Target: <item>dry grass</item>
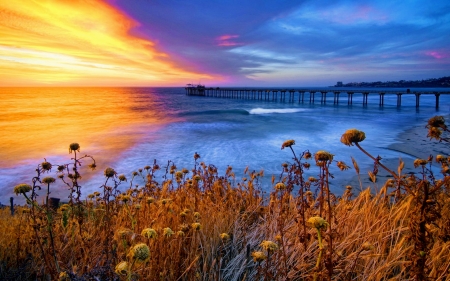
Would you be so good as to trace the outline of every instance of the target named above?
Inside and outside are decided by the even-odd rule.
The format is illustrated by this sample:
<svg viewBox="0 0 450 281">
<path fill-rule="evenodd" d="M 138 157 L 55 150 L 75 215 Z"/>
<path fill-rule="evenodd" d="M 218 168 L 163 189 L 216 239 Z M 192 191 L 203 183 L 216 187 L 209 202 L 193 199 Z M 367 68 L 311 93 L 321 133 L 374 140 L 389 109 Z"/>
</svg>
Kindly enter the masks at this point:
<svg viewBox="0 0 450 281">
<path fill-rule="evenodd" d="M 92 194 L 82 200 L 77 194 L 77 178 L 67 181 L 70 164 L 66 164 L 60 172 L 73 193 L 71 203 L 54 210 L 47 205 L 34 203 L 17 209 L 13 217 L 6 208 L 0 211 L 0 279 L 5 280 L 103 280 L 448 280 L 450 272 L 450 180 L 447 157 L 436 157 L 444 169 L 441 175 L 435 175 L 427 168 L 433 159 L 417 161 L 418 177 L 401 175 L 401 168 L 393 172 L 394 178 L 386 183 L 377 194 L 369 187 L 355 195 L 351 186 L 339 198 L 330 192 L 328 186 L 331 164 L 337 162 L 340 169 L 348 169 L 345 163 L 334 160 L 331 154 L 321 151 L 312 155 L 307 151 L 297 156 L 292 148 L 294 143 L 291 139 L 282 145 L 294 153 L 293 162 L 284 164 L 278 182 L 273 179 L 273 190 L 268 198 L 263 198 L 259 183 L 262 172 L 245 171 L 246 178 L 237 182 L 231 168 L 220 176 L 214 166 L 198 163 L 198 155 L 194 156 L 193 170 L 178 170 L 171 161 L 162 169 L 155 163 L 135 173 L 128 182 L 112 170 L 105 171 L 105 182 L 102 193 Z M 343 138 L 347 145 L 357 144 L 363 140 L 361 132 L 354 130 Z M 137 259 L 132 247 L 140 243 L 147 245 L 151 256 Z M 318 169 L 318 178 L 303 179 L 305 169 Z M 42 184 L 42 175 L 48 172 L 40 164 L 36 182 Z M 132 181 L 137 177 L 144 177 L 146 184 L 137 187 Z M 129 187 L 126 193 L 118 193 L 118 187 L 126 183 Z M 155 230 L 148 237 L 142 231 L 149 228 Z M 161 182 L 154 181 L 159 173 L 164 174 Z M 38 190 L 33 185 L 29 199 L 33 200 L 33 193 Z"/>
</svg>

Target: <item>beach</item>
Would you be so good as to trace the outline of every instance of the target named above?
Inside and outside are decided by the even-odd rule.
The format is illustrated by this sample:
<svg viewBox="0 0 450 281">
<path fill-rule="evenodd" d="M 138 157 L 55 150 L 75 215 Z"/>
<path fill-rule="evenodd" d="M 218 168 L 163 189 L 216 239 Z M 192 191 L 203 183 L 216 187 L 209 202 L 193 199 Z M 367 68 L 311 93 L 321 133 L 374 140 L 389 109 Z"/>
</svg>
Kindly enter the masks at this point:
<svg viewBox="0 0 450 281">
<path fill-rule="evenodd" d="M 405 163 L 401 174 L 415 174 L 420 173 L 421 169 L 419 168 L 415 168 L 413 164 L 414 160 L 418 158 L 423 159 L 428 159 L 429 155 L 433 156 L 432 169 L 436 174 L 440 169 L 440 165 L 434 161 L 437 154 L 448 156 L 449 147 L 447 143 L 439 141 L 435 139 L 430 140 L 427 136 L 426 120 L 422 125 L 417 125 L 409 128 L 399 134 L 396 138 L 396 142 L 391 144 L 387 148 L 390 150 L 400 152 L 408 155 L 412 158 L 401 159 Z M 381 167 L 379 167 L 379 171 L 377 175 L 377 183 L 373 184 L 370 180 L 368 174 L 372 169 L 360 167 L 360 177 L 363 188 L 374 187 L 379 188 L 383 186 L 387 179 L 394 177 L 392 175 Z M 398 172 L 398 168 L 400 161 L 400 158 L 387 158 L 380 160 L 381 163 L 395 172 Z M 360 186 L 358 176 L 354 175 L 348 184 L 356 188 Z M 444 118 L 449 121 L 449 115 Z M 378 155 L 372 155 L 375 157 Z"/>
</svg>

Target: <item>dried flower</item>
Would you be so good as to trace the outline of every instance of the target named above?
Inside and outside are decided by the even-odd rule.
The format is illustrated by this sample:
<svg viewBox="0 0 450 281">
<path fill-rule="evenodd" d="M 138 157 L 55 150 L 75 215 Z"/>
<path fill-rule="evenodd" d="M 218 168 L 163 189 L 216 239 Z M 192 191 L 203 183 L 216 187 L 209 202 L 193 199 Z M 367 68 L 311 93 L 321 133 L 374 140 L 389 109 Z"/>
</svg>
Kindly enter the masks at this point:
<svg viewBox="0 0 450 281">
<path fill-rule="evenodd" d="M 163 235 L 166 237 L 170 237 L 175 233 L 168 227 L 167 227 L 163 229 Z"/>
<path fill-rule="evenodd" d="M 142 230 L 141 235 L 149 239 L 153 238 L 157 238 L 157 233 L 154 229 L 150 228 L 146 228 Z"/>
<path fill-rule="evenodd" d="M 323 150 L 319 150 L 321 151 L 316 152 L 315 157 L 315 161 L 318 162 L 323 162 L 330 161 L 330 163 L 333 159 L 333 154 L 331 154 L 328 152 Z"/>
<path fill-rule="evenodd" d="M 310 226 L 315 228 L 318 229 L 327 228 L 328 224 L 328 222 L 324 219 L 320 217 L 316 216 L 317 217 L 312 217 L 307 220 L 307 222 Z"/>
<path fill-rule="evenodd" d="M 267 257 L 263 252 L 259 251 L 255 251 L 253 252 L 252 252 L 251 256 L 252 256 L 254 261 L 256 262 L 260 262 L 264 261 Z"/>
<path fill-rule="evenodd" d="M 268 240 L 264 240 L 260 245 L 262 248 L 268 252 L 273 252 L 279 249 L 278 245 L 277 244 L 273 242 Z"/>
<path fill-rule="evenodd" d="M 365 133 L 356 129 L 349 129 L 342 135 L 340 141 L 344 144 L 348 146 L 352 146 L 354 144 L 352 143 L 357 143 L 363 141 L 365 138 Z"/>
<path fill-rule="evenodd" d="M 200 219 L 201 217 L 200 213 L 198 212 L 194 212 L 193 215 L 195 219 Z"/>
<path fill-rule="evenodd" d="M 428 163 L 428 161 L 424 159 L 415 159 L 414 162 L 414 167 L 416 168 L 421 165 L 424 166 Z"/>
<path fill-rule="evenodd" d="M 152 197 L 147 197 L 146 200 L 147 203 L 149 204 L 153 203 L 155 199 Z"/>
<path fill-rule="evenodd" d="M 116 273 L 123 276 L 128 275 L 129 270 L 129 266 L 128 262 L 124 261 L 123 261 L 116 265 L 115 269 L 115 273 Z"/>
<path fill-rule="evenodd" d="M 121 181 L 127 181 L 127 179 L 125 175 L 124 174 L 120 174 L 122 175 L 119 175 L 118 179 Z"/>
<path fill-rule="evenodd" d="M 337 164 L 338 167 L 341 171 L 348 170 L 350 167 L 346 165 L 343 161 L 338 161 Z"/>
<path fill-rule="evenodd" d="M 50 171 L 52 167 L 52 164 L 46 161 L 42 162 L 41 165 L 42 169 L 46 171 Z"/>
<path fill-rule="evenodd" d="M 304 158 L 307 159 L 311 159 L 312 158 L 312 154 L 308 151 L 307 150 L 304 154 Z"/>
<path fill-rule="evenodd" d="M 200 155 L 196 152 L 195 151 L 194 158 L 196 160 L 200 158 Z"/>
<path fill-rule="evenodd" d="M 150 250 L 148 246 L 144 243 L 141 243 L 137 244 L 130 249 L 129 256 L 134 259 L 138 261 L 143 262 L 147 261 L 150 257 Z"/>
<path fill-rule="evenodd" d="M 198 182 L 199 180 L 200 182 L 201 178 L 199 175 L 195 175 L 193 178 L 194 180 Z"/>
<path fill-rule="evenodd" d="M 428 120 L 427 128 L 441 128 L 445 130 L 447 127 L 445 124 L 445 120 L 443 116 L 434 116 Z"/>
<path fill-rule="evenodd" d="M 222 233 L 221 232 L 220 237 L 223 241 L 227 241 L 230 237 L 228 233 Z"/>
<path fill-rule="evenodd" d="M 14 192 L 16 195 L 20 194 L 24 194 L 30 191 L 33 188 L 30 185 L 26 184 L 19 184 L 14 187 Z"/>
<path fill-rule="evenodd" d="M 282 182 L 280 182 L 276 184 L 275 187 L 276 190 L 279 191 L 286 189 L 286 185 Z"/>
<path fill-rule="evenodd" d="M 115 170 L 112 168 L 109 167 L 105 169 L 104 174 L 107 178 L 114 177 L 116 174 Z"/>
<path fill-rule="evenodd" d="M 80 145 L 77 143 L 71 143 L 69 146 L 69 153 L 72 153 L 72 151 L 76 151 L 80 152 Z"/>
<path fill-rule="evenodd" d="M 42 183 L 49 184 L 53 183 L 55 182 L 55 178 L 51 177 L 46 177 L 42 179 Z"/>
<path fill-rule="evenodd" d="M 201 224 L 197 222 L 196 223 L 192 223 L 192 225 L 191 225 L 194 230 L 200 230 L 201 228 Z"/>
<path fill-rule="evenodd" d="M 185 232 L 184 232 L 180 230 L 178 231 L 177 232 L 177 236 L 181 236 L 180 237 L 185 235 Z"/>
<path fill-rule="evenodd" d="M 64 165 L 59 165 L 57 169 L 58 171 L 59 172 L 60 172 L 64 171 L 65 167 Z"/>
<path fill-rule="evenodd" d="M 287 141 L 283 142 L 281 149 L 284 149 L 286 147 L 292 147 L 290 146 L 295 145 L 295 140 L 285 140 Z"/>
</svg>

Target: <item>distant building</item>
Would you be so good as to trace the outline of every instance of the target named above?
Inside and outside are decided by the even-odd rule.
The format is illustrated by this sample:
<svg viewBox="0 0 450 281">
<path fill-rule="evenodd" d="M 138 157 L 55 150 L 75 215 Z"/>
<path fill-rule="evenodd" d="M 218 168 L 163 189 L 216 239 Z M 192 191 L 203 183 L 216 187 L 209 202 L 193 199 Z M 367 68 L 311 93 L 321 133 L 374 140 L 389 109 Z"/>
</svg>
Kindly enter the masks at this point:
<svg viewBox="0 0 450 281">
<path fill-rule="evenodd" d="M 342 87 L 343 86 L 343 82 L 342 81 L 338 81 L 336 85 L 336 87 Z"/>
</svg>

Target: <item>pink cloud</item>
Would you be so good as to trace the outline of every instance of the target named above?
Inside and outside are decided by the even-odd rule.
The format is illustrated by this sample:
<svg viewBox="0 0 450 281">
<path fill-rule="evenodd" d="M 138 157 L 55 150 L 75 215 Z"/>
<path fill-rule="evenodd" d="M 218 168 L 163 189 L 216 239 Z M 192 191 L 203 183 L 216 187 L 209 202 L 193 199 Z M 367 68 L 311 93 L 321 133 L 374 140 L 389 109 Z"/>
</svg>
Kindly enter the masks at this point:
<svg viewBox="0 0 450 281">
<path fill-rule="evenodd" d="M 240 36 L 238 35 L 231 35 L 225 34 L 227 35 L 223 35 L 216 38 L 217 44 L 219 46 L 231 46 L 242 45 L 242 44 L 235 42 L 232 39 L 238 38 Z"/>
<path fill-rule="evenodd" d="M 450 57 L 450 54 L 448 52 L 442 51 L 430 50 L 425 52 L 425 55 L 430 56 L 436 59 L 442 59 Z"/>
</svg>

